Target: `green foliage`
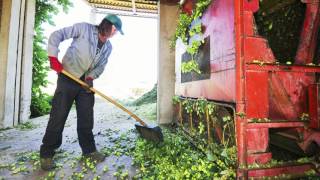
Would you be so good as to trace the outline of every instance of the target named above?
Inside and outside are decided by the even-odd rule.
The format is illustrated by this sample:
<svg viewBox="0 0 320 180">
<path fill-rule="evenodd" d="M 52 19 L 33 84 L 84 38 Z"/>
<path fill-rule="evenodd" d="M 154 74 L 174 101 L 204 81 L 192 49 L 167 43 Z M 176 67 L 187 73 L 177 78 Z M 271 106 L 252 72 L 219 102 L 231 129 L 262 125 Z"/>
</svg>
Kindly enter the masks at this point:
<svg viewBox="0 0 320 180">
<path fill-rule="evenodd" d="M 172 50 L 175 46 L 175 42 L 179 37 L 185 45 L 189 46 L 187 48 L 187 52 L 191 55 L 192 59 L 191 59 L 187 62 L 183 62 L 181 66 L 181 69 L 182 73 L 186 73 L 194 71 L 195 72 L 199 74 L 201 73 L 201 72 L 197 63 L 193 58 L 198 51 L 200 46 L 204 43 L 204 41 L 200 39 L 201 40 L 194 40 L 190 43 L 188 42 L 189 38 L 198 35 L 202 36 L 202 23 L 197 24 L 190 28 L 191 23 L 198 19 L 202 16 L 203 11 L 208 7 L 212 0 L 200 0 L 196 2 L 194 12 L 190 16 L 184 13 L 180 13 L 178 22 L 175 34 L 170 43 L 170 47 Z"/>
<path fill-rule="evenodd" d="M 37 127 L 37 125 L 33 124 L 33 123 L 29 121 L 18 125 L 17 128 L 21 130 L 28 130 L 33 129 Z"/>
<path fill-rule="evenodd" d="M 180 97 L 176 95 L 172 97 L 172 103 L 175 105 L 181 102 Z"/>
<path fill-rule="evenodd" d="M 182 104 L 184 107 L 187 113 L 193 113 L 194 111 L 194 102 L 187 99 L 186 99 L 184 100 L 183 100 Z"/>
<path fill-rule="evenodd" d="M 182 73 L 185 73 L 193 71 L 199 74 L 201 74 L 201 72 L 199 68 L 199 66 L 195 60 L 191 60 L 187 62 L 183 62 L 181 65 L 181 69 Z"/>
<path fill-rule="evenodd" d="M 164 143 L 156 144 L 147 141 L 141 138 L 137 140 L 134 152 L 133 151 L 134 163 L 139 167 L 139 171 L 135 178 L 140 179 L 183 179 L 213 179 L 215 178 L 220 179 L 235 179 L 235 173 L 234 165 L 235 159 L 235 148 L 223 150 L 221 147 L 213 151 L 210 151 L 210 155 L 208 156 L 192 146 L 189 142 L 179 131 L 172 133 L 163 127 L 164 139 Z"/>
<path fill-rule="evenodd" d="M 35 117 L 43 115 L 48 113 L 50 109 L 50 103 L 51 97 L 47 94 L 42 91 L 42 88 L 47 87 L 48 81 L 46 78 L 49 70 L 48 63 L 47 53 L 45 49 L 45 41 L 46 37 L 44 35 L 44 29 L 40 26 L 44 23 L 48 23 L 54 26 L 54 22 L 52 20 L 53 16 L 57 14 L 59 11 L 58 7 L 62 7 L 63 11 L 66 12 L 71 5 L 72 7 L 72 3 L 68 0 L 47 1 L 43 0 L 36 0 L 35 26 L 35 34 L 33 44 L 33 65 L 32 74 L 33 78 L 32 87 L 31 111 L 31 117 Z"/>
<path fill-rule="evenodd" d="M 179 38 L 181 38 L 182 42 L 185 42 L 183 43 L 187 44 L 187 39 L 188 41 L 187 33 L 188 27 L 189 27 L 193 19 L 192 16 L 188 16 L 188 15 L 184 13 L 180 13 L 178 23 L 175 34 L 174 38 L 172 40 L 171 44 L 171 48 L 174 48 L 175 44 L 175 41 Z"/>
<path fill-rule="evenodd" d="M 189 46 L 187 47 L 187 51 L 191 56 L 192 54 L 192 57 L 197 53 L 199 48 L 203 43 L 204 41 L 202 40 L 200 41 L 192 41 L 191 45 L 190 43 Z"/>
<path fill-rule="evenodd" d="M 152 103 L 156 103 L 157 99 L 157 84 L 155 84 L 153 88 L 148 92 L 144 94 L 133 102 L 132 103 L 131 105 L 139 106 L 145 104 Z"/>
<path fill-rule="evenodd" d="M 203 116 L 205 113 L 206 108 L 208 104 L 209 104 L 207 100 L 203 98 L 201 98 L 197 100 L 195 104 L 196 104 L 195 109 L 198 116 Z"/>
<path fill-rule="evenodd" d="M 187 44 L 188 38 L 187 32 L 191 36 L 195 35 L 196 33 L 200 33 L 201 31 L 201 24 L 198 26 L 193 27 L 193 28 L 188 31 L 188 29 L 193 20 L 195 20 L 200 17 L 202 16 L 202 12 L 209 6 L 212 0 L 199 0 L 196 2 L 196 6 L 193 14 L 190 16 L 184 13 L 180 13 L 176 30 L 174 37 L 171 42 L 171 48 L 174 48 L 175 44 L 175 41 L 180 37 L 183 42 L 183 43 Z"/>
</svg>

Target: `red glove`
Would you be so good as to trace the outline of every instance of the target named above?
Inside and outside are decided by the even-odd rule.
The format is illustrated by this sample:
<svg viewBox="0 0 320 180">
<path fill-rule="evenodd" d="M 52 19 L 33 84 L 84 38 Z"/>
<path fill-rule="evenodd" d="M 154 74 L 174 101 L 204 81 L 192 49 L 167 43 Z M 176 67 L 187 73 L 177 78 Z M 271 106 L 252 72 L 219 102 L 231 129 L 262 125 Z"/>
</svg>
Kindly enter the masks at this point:
<svg viewBox="0 0 320 180">
<path fill-rule="evenodd" d="M 83 86 L 83 87 L 86 91 L 88 93 L 94 93 L 92 92 L 91 92 L 90 88 L 93 87 L 93 78 L 91 77 L 86 77 L 85 80 L 86 86 Z"/>
<path fill-rule="evenodd" d="M 85 81 L 89 87 L 93 87 L 93 78 L 91 77 L 87 77 L 86 76 Z"/>
<path fill-rule="evenodd" d="M 59 73 L 63 70 L 63 66 L 62 65 L 56 57 L 50 56 L 49 55 L 50 65 L 51 69 L 52 69 Z"/>
</svg>

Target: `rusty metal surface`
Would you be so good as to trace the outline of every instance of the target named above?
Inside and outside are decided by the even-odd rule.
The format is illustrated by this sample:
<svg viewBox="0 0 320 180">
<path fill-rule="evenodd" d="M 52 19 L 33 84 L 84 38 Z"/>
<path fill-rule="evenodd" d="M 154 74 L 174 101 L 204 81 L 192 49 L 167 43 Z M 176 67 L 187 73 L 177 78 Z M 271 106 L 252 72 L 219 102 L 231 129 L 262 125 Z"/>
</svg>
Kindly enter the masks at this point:
<svg viewBox="0 0 320 180">
<path fill-rule="evenodd" d="M 248 154 L 247 160 L 248 164 L 254 164 L 252 163 L 263 164 L 268 163 L 272 158 L 272 153 L 268 152 L 266 153 L 256 153 Z"/>
<path fill-rule="evenodd" d="M 312 63 L 314 58 L 315 51 L 317 43 L 317 39 L 319 26 L 319 10 L 320 12 L 319 2 L 310 2 L 306 1 L 307 5 L 306 14 L 305 12 L 305 17 L 302 30 L 300 37 L 300 41 L 295 59 L 295 64 L 305 64 Z"/>
<path fill-rule="evenodd" d="M 275 69 L 278 69 L 278 71 L 274 70 L 271 65 L 267 71 L 261 71 L 261 68 L 257 66 L 255 70 L 251 67 L 250 71 L 247 71 L 246 91 L 247 103 L 247 112 L 248 118 L 266 118 L 275 119 L 298 120 L 303 113 L 309 112 L 307 102 L 308 102 L 308 98 L 307 94 L 308 88 L 311 84 L 315 83 L 315 74 L 296 71 L 295 72 L 284 70 L 279 70 L 277 65 L 274 65 Z M 304 70 L 303 67 L 299 69 Z M 320 70 L 318 67 L 318 71 Z"/>
<path fill-rule="evenodd" d="M 313 84 L 309 86 L 308 93 L 309 103 L 309 107 L 318 107 L 316 108 L 309 108 L 310 124 L 310 128 L 319 129 L 320 129 L 319 108 L 320 107 L 319 102 L 320 101 L 319 96 L 319 88 L 318 84 Z"/>
<path fill-rule="evenodd" d="M 248 170 L 248 176 L 251 177 L 274 177 L 280 174 L 302 174 L 307 171 L 313 169 L 313 168 L 312 164 L 301 164 L 299 165 L 294 164 L 290 165 L 278 167 L 275 167 L 268 169 L 267 168 L 263 169 L 264 168 L 258 169 L 252 169 Z"/>
<path fill-rule="evenodd" d="M 203 15 L 202 21 L 206 29 L 204 36 L 210 38 L 210 60 L 211 76 L 209 80 L 193 81 L 186 83 L 176 82 L 176 94 L 186 97 L 208 99 L 235 103 L 237 113 L 242 115 L 235 116 L 235 128 L 237 144 L 238 161 L 239 167 L 237 171 L 238 178 L 243 178 L 265 176 L 274 176 L 284 173 L 295 173 L 299 174 L 311 169 L 311 165 L 294 165 L 283 167 L 275 167 L 264 169 L 246 170 L 247 165 L 254 163 L 266 163 L 270 161 L 272 156 L 268 150 L 269 142 L 269 129 L 276 129 L 281 132 L 281 128 L 299 132 L 309 136 L 300 144 L 304 151 L 310 143 L 315 142 L 320 146 L 320 131 L 310 131 L 307 123 L 299 118 L 305 113 L 310 113 L 312 121 L 312 127 L 318 127 L 320 123 L 318 118 L 319 114 L 318 88 L 316 74 L 320 72 L 320 67 L 304 64 L 311 61 L 305 61 L 303 65 L 282 65 L 276 64 L 276 59 L 266 40 L 256 33 L 253 13 L 259 9 L 259 0 L 224 0 L 215 0 Z M 314 51 L 312 40 L 317 36 L 313 28 L 319 28 L 304 25 L 307 35 L 302 37 L 300 43 L 300 51 L 306 53 L 309 59 L 312 55 L 310 51 Z M 319 16 L 313 9 L 311 13 L 312 17 L 306 18 L 305 21 L 316 21 Z M 267 122 L 248 123 L 252 118 L 267 118 Z M 262 64 L 254 64 L 258 60 Z M 309 34 L 313 33 L 310 41 Z"/>
<path fill-rule="evenodd" d="M 247 129 L 255 128 L 289 128 L 304 127 L 305 125 L 305 123 L 301 121 L 271 121 L 273 122 L 268 122 L 252 123 L 248 123 Z"/>
<path fill-rule="evenodd" d="M 224 71 L 216 73 L 211 73 L 211 78 L 207 80 L 196 81 L 185 83 L 179 84 L 176 88 L 176 94 L 181 96 L 195 98 L 199 98 L 204 97 L 210 100 L 217 100 L 227 102 L 234 102 L 235 100 L 235 82 L 234 75 L 235 71 L 233 70 L 226 70 L 228 71 Z"/>
<path fill-rule="evenodd" d="M 307 89 L 309 85 L 315 82 L 314 74 L 301 73 L 297 72 L 275 72 L 270 75 L 269 80 L 269 91 L 270 111 L 269 117 L 272 119 L 298 120 L 302 114 L 308 112 L 307 101 L 308 103 L 307 96 Z"/>
<path fill-rule="evenodd" d="M 246 74 L 246 112 L 247 118 L 267 118 L 269 115 L 269 108 L 268 87 L 268 72 L 258 71 L 247 71 Z"/>
<path fill-rule="evenodd" d="M 262 153 L 266 152 L 267 148 L 268 148 L 269 138 L 268 128 L 263 128 L 260 127 L 256 128 L 247 128 L 247 152 L 251 154 L 254 153 Z M 253 142 L 252 139 L 255 139 Z"/>
<path fill-rule="evenodd" d="M 243 57 L 243 35 L 244 31 L 243 21 L 243 17 L 242 15 L 244 11 L 243 2 L 245 0 L 234 0 L 234 5 L 235 15 L 234 19 L 235 23 L 235 37 L 236 57 L 235 62 L 237 65 L 236 67 L 235 78 L 238 79 L 235 83 L 236 83 L 236 113 L 244 113 L 245 109 L 245 96 L 244 94 L 245 90 L 244 77 L 245 75 Z M 244 117 L 240 116 L 236 116 L 235 123 L 235 128 L 237 144 L 237 152 L 239 168 L 237 169 L 237 173 L 238 179 L 247 179 L 247 169 L 246 171 L 247 163 L 247 155 L 246 150 L 247 152 L 246 137 L 247 137 L 246 130 L 247 121 Z"/>
<path fill-rule="evenodd" d="M 234 17 L 233 0 L 217 0 L 207 9 L 202 18 L 202 22 L 206 29 L 204 33 L 204 38 L 210 37 L 210 47 L 216 47 L 214 48 L 210 48 L 210 60 L 211 76 L 209 80 L 194 81 L 190 83 L 182 83 L 179 81 L 176 87 L 176 94 L 181 96 L 197 98 L 204 97 L 211 99 L 228 102 L 235 102 L 235 60 L 234 24 Z M 181 56 L 187 47 L 183 47 L 184 50 L 180 50 L 181 55 L 176 55 L 178 61 L 180 61 Z"/>
</svg>

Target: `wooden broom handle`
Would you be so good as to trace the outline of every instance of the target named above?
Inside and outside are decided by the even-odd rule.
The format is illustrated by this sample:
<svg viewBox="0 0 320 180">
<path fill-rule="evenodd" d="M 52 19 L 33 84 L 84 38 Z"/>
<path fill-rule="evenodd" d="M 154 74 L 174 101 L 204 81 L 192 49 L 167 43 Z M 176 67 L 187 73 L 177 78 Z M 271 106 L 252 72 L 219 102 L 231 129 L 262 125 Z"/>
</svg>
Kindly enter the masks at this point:
<svg viewBox="0 0 320 180">
<path fill-rule="evenodd" d="M 117 102 L 111 98 L 107 96 L 101 92 L 97 90 L 92 87 L 88 88 L 93 92 L 99 95 L 108 101 L 116 106 L 122 110 L 127 113 L 142 125 L 145 126 L 147 126 L 147 124 L 143 121 L 136 115 L 127 109 Z M 64 70 L 62 70 L 61 73 L 72 79 L 78 83 L 83 86 L 85 86 L 89 87 L 90 86 L 83 81 L 75 77 L 75 76 Z"/>
</svg>

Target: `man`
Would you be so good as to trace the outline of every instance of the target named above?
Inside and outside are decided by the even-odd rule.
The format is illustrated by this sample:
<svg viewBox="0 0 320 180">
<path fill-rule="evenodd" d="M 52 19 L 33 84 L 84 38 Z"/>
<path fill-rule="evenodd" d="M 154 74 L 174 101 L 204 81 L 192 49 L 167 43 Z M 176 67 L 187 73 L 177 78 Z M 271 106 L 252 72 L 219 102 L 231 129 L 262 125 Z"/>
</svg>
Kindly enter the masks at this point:
<svg viewBox="0 0 320 180">
<path fill-rule="evenodd" d="M 75 101 L 77 113 L 77 130 L 79 143 L 82 150 L 83 156 L 99 162 L 104 161 L 105 157 L 102 153 L 98 152 L 95 145 L 94 137 L 92 132 L 94 120 L 93 115 L 94 95 L 88 88 L 93 86 L 93 80 L 99 77 L 103 71 L 108 61 L 108 57 L 113 49 L 109 40 L 118 30 L 122 35 L 122 23 L 119 17 L 109 13 L 101 22 L 98 26 L 86 23 L 80 23 L 56 31 L 51 34 L 48 43 L 48 54 L 50 62 L 50 67 L 58 73 L 57 87 L 52 102 L 52 107 L 49 120 L 40 150 L 40 161 L 42 170 L 52 170 L 55 166 L 53 161 L 54 151 L 62 144 L 62 134 L 66 120 L 73 102 Z M 61 42 L 72 37 L 73 40 L 62 60 L 62 65 L 57 59 L 59 51 L 58 47 Z M 76 82 L 70 79 L 61 73 L 63 69 L 84 81 L 89 85 L 87 87 L 83 87 Z"/>
</svg>

